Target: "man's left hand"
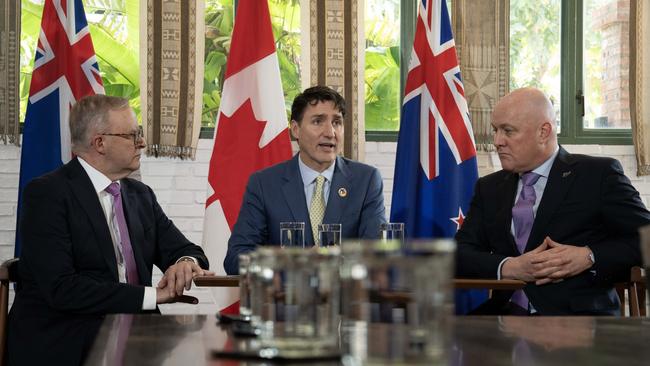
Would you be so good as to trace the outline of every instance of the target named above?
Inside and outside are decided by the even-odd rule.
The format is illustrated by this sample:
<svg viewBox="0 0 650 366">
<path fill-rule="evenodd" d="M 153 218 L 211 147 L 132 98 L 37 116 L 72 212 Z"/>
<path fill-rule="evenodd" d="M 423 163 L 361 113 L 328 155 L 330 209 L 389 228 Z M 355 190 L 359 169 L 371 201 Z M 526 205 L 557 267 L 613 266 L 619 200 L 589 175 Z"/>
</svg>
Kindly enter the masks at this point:
<svg viewBox="0 0 650 366">
<path fill-rule="evenodd" d="M 167 269 L 164 275 L 156 287 L 162 289 L 166 289 L 169 293 L 169 297 L 175 297 L 182 296 L 184 290 L 189 290 L 191 286 L 194 277 L 199 276 L 205 276 L 214 275 L 214 272 L 202 269 L 199 265 L 192 261 L 180 261 Z"/>
<path fill-rule="evenodd" d="M 534 275 L 537 279 L 535 283 L 540 285 L 552 282 L 558 282 L 565 278 L 574 276 L 590 268 L 593 264 L 589 258 L 590 248 L 571 245 L 561 244 L 554 241 L 547 236 L 543 242 L 547 244 L 548 249 L 538 254 L 532 262 L 536 268 Z"/>
</svg>

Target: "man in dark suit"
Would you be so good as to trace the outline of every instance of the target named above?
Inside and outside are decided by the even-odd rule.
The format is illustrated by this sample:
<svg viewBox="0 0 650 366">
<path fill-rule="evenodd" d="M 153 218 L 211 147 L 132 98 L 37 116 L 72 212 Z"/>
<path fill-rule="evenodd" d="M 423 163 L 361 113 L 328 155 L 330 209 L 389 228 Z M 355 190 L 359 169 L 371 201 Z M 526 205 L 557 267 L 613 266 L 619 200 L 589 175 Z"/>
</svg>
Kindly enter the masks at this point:
<svg viewBox="0 0 650 366">
<path fill-rule="evenodd" d="M 477 182 L 469 213 L 458 233 L 457 276 L 524 280 L 527 284 L 523 291 L 494 291 L 492 298 L 478 309 L 478 313 L 499 314 L 616 314 L 621 306 L 612 284 L 629 276 L 630 267 L 641 264 L 637 228 L 650 223 L 650 214 L 641 201 L 638 193 L 625 175 L 619 162 L 611 158 L 571 154 L 558 145 L 554 109 L 548 98 L 538 89 L 527 88 L 514 91 L 502 99 L 495 107 L 492 118 L 494 141 L 503 169 L 482 178 Z"/>
<path fill-rule="evenodd" d="M 188 241 L 162 211 L 151 188 L 126 176 L 139 168 L 141 151 L 145 142 L 132 110 L 124 98 L 95 95 L 80 100 L 71 110 L 70 125 L 74 158 L 64 166 L 29 183 L 24 192 L 24 208 L 20 223 L 23 244 L 20 266 L 21 289 L 17 293 L 9 317 L 8 344 L 8 362 L 13 365 L 46 364 L 76 365 L 82 362 L 106 313 L 135 313 L 156 309 L 156 304 L 183 300 L 183 291 L 190 288 L 193 276 L 208 274 L 208 262 L 201 248 Z M 154 264 L 166 272 L 157 287 L 151 287 L 152 268 Z"/>
<path fill-rule="evenodd" d="M 383 184 L 378 169 L 338 156 L 344 140 L 343 118 L 345 114 L 345 101 L 337 92 L 328 87 L 316 86 L 305 90 L 294 99 L 291 115 L 291 132 L 298 142 L 299 153 L 291 159 L 251 175 L 246 190 L 239 215 L 228 243 L 228 251 L 223 265 L 228 274 L 238 274 L 238 254 L 252 251 L 259 245 L 280 244 L 280 222 L 305 222 L 305 246 L 314 246 L 317 225 L 321 223 L 342 224 L 342 237 L 376 239 L 379 234 L 379 225 L 385 221 L 385 209 L 383 201 Z M 323 216 L 316 207 L 325 208 Z"/>
</svg>

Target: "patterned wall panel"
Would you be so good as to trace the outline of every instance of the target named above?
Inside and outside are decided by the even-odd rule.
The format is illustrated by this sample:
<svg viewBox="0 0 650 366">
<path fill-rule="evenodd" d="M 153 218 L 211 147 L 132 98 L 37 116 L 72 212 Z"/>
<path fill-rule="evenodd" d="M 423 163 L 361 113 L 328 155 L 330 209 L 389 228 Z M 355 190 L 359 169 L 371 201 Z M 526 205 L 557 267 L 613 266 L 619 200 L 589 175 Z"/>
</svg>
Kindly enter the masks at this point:
<svg viewBox="0 0 650 366">
<path fill-rule="evenodd" d="M 363 6 L 363 1 L 351 0 L 309 0 L 307 4 L 303 3 L 309 10 L 308 28 L 310 33 L 304 35 L 309 39 L 303 39 L 303 45 L 309 45 L 308 55 L 309 59 L 309 85 L 326 85 L 336 90 L 345 97 L 347 104 L 347 113 L 345 119 L 345 130 L 344 155 L 355 160 L 362 160 L 365 149 L 364 105 L 363 74 L 364 61 Z"/>
<path fill-rule="evenodd" d="M 452 4 L 452 16 L 454 20 L 454 32 L 466 96 L 478 149 L 484 151 L 493 149 L 490 122 L 490 116 L 493 108 L 497 101 L 509 91 L 509 0 L 496 0 L 492 1 L 476 0 L 454 0 Z"/>
<path fill-rule="evenodd" d="M 147 69 L 142 75 L 141 85 L 142 113 L 143 124 L 148 144 L 146 154 L 157 156 L 170 156 L 182 158 L 194 158 L 201 125 L 203 58 L 204 1 L 200 0 L 148 0 L 141 3 L 141 64 Z"/>
<path fill-rule="evenodd" d="M 20 14 L 21 8 L 20 1 L 16 0 L 4 0 L 0 2 L 0 140 L 5 144 L 20 145 L 19 130 L 19 61 L 20 39 Z"/>
</svg>

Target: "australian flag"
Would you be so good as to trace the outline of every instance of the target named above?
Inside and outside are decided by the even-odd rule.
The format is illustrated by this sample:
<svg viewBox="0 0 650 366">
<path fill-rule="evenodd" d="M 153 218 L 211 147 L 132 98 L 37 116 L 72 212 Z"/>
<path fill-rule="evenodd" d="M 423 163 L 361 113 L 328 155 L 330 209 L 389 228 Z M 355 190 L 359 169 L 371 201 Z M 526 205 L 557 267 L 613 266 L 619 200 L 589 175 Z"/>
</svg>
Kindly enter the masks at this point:
<svg viewBox="0 0 650 366">
<path fill-rule="evenodd" d="M 103 94 L 104 90 L 89 30 L 81 0 L 45 0 L 38 43 L 36 51 L 23 133 L 18 203 L 18 220 L 20 220 L 21 197 L 24 187 L 34 178 L 51 171 L 66 163 L 72 158 L 68 118 L 71 107 L 84 96 L 95 94 Z M 15 256 L 20 256 L 20 237 L 17 225 L 16 236 Z"/>
<path fill-rule="evenodd" d="M 405 88 L 397 150 L 391 211 L 391 222 L 405 222 L 406 237 L 414 238 L 452 238 L 462 224 L 473 194 L 474 185 L 478 177 L 476 152 L 472 129 L 447 8 L 445 0 L 420 0 L 413 48 L 410 60 Z M 484 291 L 459 291 L 456 295 L 457 313 L 465 313 L 484 301 L 488 294 Z"/>
</svg>

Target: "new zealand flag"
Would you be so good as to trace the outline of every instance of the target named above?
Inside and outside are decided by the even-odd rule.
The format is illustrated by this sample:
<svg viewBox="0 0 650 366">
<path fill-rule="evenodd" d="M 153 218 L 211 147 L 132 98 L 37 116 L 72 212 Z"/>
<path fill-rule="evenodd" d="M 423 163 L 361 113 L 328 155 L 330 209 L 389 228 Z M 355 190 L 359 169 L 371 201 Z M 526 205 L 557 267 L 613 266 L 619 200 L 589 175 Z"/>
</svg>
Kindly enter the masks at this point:
<svg viewBox="0 0 650 366">
<path fill-rule="evenodd" d="M 448 13 L 445 0 L 421 0 L 406 84 L 397 149 L 391 212 L 391 222 L 405 222 L 406 237 L 414 238 L 452 238 L 462 224 L 473 194 L 473 189 L 478 176 L 475 144 L 462 82 Z M 460 291 L 456 293 L 457 313 L 465 313 L 484 301 L 487 296 L 485 291 Z"/>
</svg>

